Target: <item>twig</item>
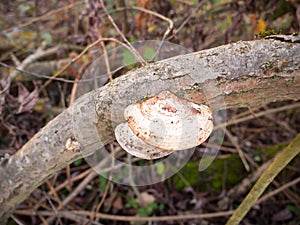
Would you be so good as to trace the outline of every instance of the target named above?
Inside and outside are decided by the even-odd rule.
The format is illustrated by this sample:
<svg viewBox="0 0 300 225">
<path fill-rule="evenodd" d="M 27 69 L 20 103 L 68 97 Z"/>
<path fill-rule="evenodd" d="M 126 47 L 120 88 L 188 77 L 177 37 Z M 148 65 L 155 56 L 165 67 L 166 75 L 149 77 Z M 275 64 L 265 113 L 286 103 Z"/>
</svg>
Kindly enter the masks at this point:
<svg viewBox="0 0 300 225">
<path fill-rule="evenodd" d="M 40 58 L 44 57 L 57 53 L 58 50 L 62 48 L 65 48 L 65 45 L 60 45 L 56 46 L 46 50 L 43 50 L 43 47 L 39 47 L 35 52 L 36 53 L 29 55 L 25 60 L 24 59 L 20 65 L 17 65 L 17 69 L 10 74 L 10 77 L 14 80 L 17 75 L 19 70 L 22 70 L 26 68 L 26 66 L 27 66 L 33 62 L 34 62 Z"/>
<path fill-rule="evenodd" d="M 236 209 L 234 213 L 227 222 L 226 225 L 236 225 L 240 223 L 240 222 L 256 202 L 261 195 L 268 186 L 274 179 L 285 167 L 300 151 L 300 134 L 298 134 L 290 144 L 276 157 L 272 163 L 260 177 L 238 208 Z"/>
<path fill-rule="evenodd" d="M 128 19 L 126 11 L 124 10 L 122 13 L 122 15 L 123 19 L 122 17 L 123 31 L 126 35 L 127 34 L 129 30 L 128 21 Z M 126 8 L 126 4 L 125 0 L 118 0 L 118 3 L 121 8 Z"/>
<path fill-rule="evenodd" d="M 173 21 L 170 19 L 166 17 L 161 14 L 158 13 L 144 8 L 132 6 L 133 7 L 129 7 L 129 8 L 137 10 L 150 14 L 159 18 L 163 20 L 168 22 L 169 24 L 168 28 L 167 29 L 164 34 L 162 39 L 160 45 L 156 51 L 154 55 L 151 59 L 152 62 L 156 57 L 158 54 L 166 38 L 173 29 L 174 25 Z"/>
<path fill-rule="evenodd" d="M 105 45 L 103 41 L 100 42 L 100 43 L 104 57 L 105 64 L 107 72 L 107 73 L 109 77 L 110 82 L 114 81 L 113 80 L 111 71 L 110 66 L 110 64 L 108 58 L 107 51 Z M 99 37 L 102 38 L 102 37 L 103 36 Z"/>
<path fill-rule="evenodd" d="M 145 60 L 142 58 L 138 52 L 131 44 L 120 30 L 109 13 L 106 8 L 103 0 L 100 0 L 101 5 L 105 13 L 112 24 L 122 38 L 125 43 L 130 47 L 131 51 L 135 56 L 136 57 L 137 57 L 139 61 L 143 66 L 147 64 Z"/>
<path fill-rule="evenodd" d="M 294 129 L 290 127 L 288 123 L 284 120 L 280 120 L 276 117 L 273 115 L 266 115 L 266 118 L 270 120 L 276 124 L 278 124 L 278 127 L 281 127 L 285 130 L 290 134 L 294 136 L 297 135 L 298 132 Z M 280 128 L 278 129 L 281 130 Z"/>
<path fill-rule="evenodd" d="M 89 169 L 85 171 L 76 176 L 71 178 L 71 182 L 75 182 L 85 177 L 92 172 L 93 169 Z M 66 181 L 56 187 L 55 186 L 55 190 L 56 192 L 68 186 L 69 185 L 69 181 L 67 179 Z M 46 197 L 43 197 L 36 205 L 35 203 L 34 209 L 38 209 L 42 203 L 46 200 Z M 51 194 L 51 192 L 50 190 L 47 194 L 47 195 Z"/>
<path fill-rule="evenodd" d="M 95 220 L 96 216 L 96 215 L 99 211 L 104 202 L 104 200 L 105 200 L 108 193 L 109 187 L 111 183 L 111 173 L 108 180 L 107 179 L 107 183 L 106 186 L 105 191 L 102 196 L 101 200 L 97 206 L 95 211 L 93 215 L 90 219 L 88 223 L 87 223 L 88 225 L 90 221 L 91 222 Z M 111 143 L 110 146 L 113 157 L 112 163 L 111 167 L 114 167 L 115 162 L 114 157 L 117 152 L 116 151 L 113 145 Z"/>
<path fill-rule="evenodd" d="M 75 81 L 72 87 L 71 94 L 70 93 L 69 103 L 70 105 L 74 103 L 76 95 L 76 93 L 78 89 L 79 81 L 82 82 L 83 82 L 83 79 L 80 79 L 81 75 L 82 77 L 83 72 L 87 67 L 89 64 L 89 62 L 83 62 L 85 63 L 81 66 L 80 67 L 78 71 L 76 78 L 75 76 Z M 96 79 L 98 76 L 95 76 Z M 102 75 L 98 75 L 100 76 Z"/>
<path fill-rule="evenodd" d="M 296 104 L 286 105 L 278 108 L 268 109 L 268 110 L 256 113 L 253 115 L 251 115 L 237 119 L 233 119 L 227 122 L 219 124 L 214 127 L 214 129 L 218 129 L 219 128 L 236 124 L 250 120 L 254 119 L 254 115 L 256 118 L 264 116 L 268 114 L 274 113 L 286 110 L 295 108 L 299 108 L 300 107 L 300 103 L 294 103 Z"/>
<path fill-rule="evenodd" d="M 66 69 L 80 58 L 91 48 L 95 46 L 101 42 L 106 41 L 112 41 L 117 43 L 123 46 L 131 51 L 131 48 L 125 44 L 114 38 L 101 38 L 88 45 L 79 55 L 74 58 L 67 64 L 51 77 L 53 78 L 49 80 L 41 87 L 40 91 L 42 90 L 50 84 L 54 78 L 55 78 L 61 75 Z"/>
<path fill-rule="evenodd" d="M 55 196 L 56 200 L 58 203 L 59 207 L 63 208 L 62 207 L 62 203 L 55 189 L 51 183 L 47 180 L 45 183 L 46 183 L 49 188 L 51 193 Z"/>
<path fill-rule="evenodd" d="M 133 178 L 132 167 L 133 166 L 130 166 L 129 169 L 128 174 L 129 172 L 129 182 L 131 186 L 131 187 L 133 190 L 138 199 L 140 200 L 142 205 L 145 206 L 144 201 L 144 200 L 141 196 L 140 192 L 139 192 L 138 188 L 137 188 Z M 132 156 L 131 154 L 127 154 L 127 158 L 128 162 L 129 165 L 132 165 Z"/>
<path fill-rule="evenodd" d="M 66 206 L 69 202 L 70 202 L 85 188 L 88 183 L 101 173 L 105 173 L 113 170 L 123 166 L 122 164 L 114 165 L 111 166 L 111 167 L 98 171 L 97 168 L 101 168 L 110 158 L 110 155 L 105 158 L 97 165 L 94 168 L 85 178 L 68 196 L 64 199 L 62 203 L 62 207 Z M 54 217 L 51 217 L 47 219 L 48 224 L 54 220 Z M 121 150 L 117 150 L 114 154 L 115 154 Z M 58 207 L 58 209 L 63 209 L 60 207 Z"/>
<path fill-rule="evenodd" d="M 255 204 L 257 205 L 268 199 L 273 196 L 294 185 L 298 183 L 299 181 L 300 183 L 300 177 L 298 177 L 298 178 L 292 181 L 285 184 L 279 188 L 266 194 L 258 200 Z"/>
<path fill-rule="evenodd" d="M 53 80 L 61 81 L 63 82 L 70 83 L 74 83 L 77 81 L 62 78 L 58 78 L 51 76 L 44 75 L 31 72 L 30 72 L 16 68 L 16 67 L 8 65 L 2 62 L 0 62 L 0 65 L 4 67 L 18 71 L 18 72 L 27 74 L 35 77 L 48 79 Z"/>
<path fill-rule="evenodd" d="M 174 28 L 174 24 L 172 20 L 159 13 L 153 11 L 140 7 L 135 6 L 132 6 L 128 7 L 121 7 L 115 10 L 114 11 L 114 12 L 119 11 L 123 11 L 128 9 L 132 10 L 136 10 L 144 12 L 159 18 L 162 20 L 166 21 L 169 24 L 167 29 L 164 34 L 162 39 L 161 42 L 160 46 L 159 46 L 151 60 L 152 61 L 156 57 L 160 50 L 166 38 L 173 29 Z"/>
<path fill-rule="evenodd" d="M 77 79 L 73 80 L 64 78 L 61 78 L 57 77 L 57 76 L 61 74 L 58 74 L 56 77 L 40 74 L 19 69 L 13 66 L 8 65 L 0 61 L 0 65 L 6 68 L 7 68 L 18 71 L 18 72 L 22 73 L 39 78 L 47 79 L 53 81 L 51 80 L 59 81 L 67 83 L 79 84 L 77 83 L 82 82 L 87 82 L 91 81 L 96 78 L 84 79 L 80 79 L 82 80 Z M 124 66 L 121 66 L 110 72 L 113 74 L 120 70 L 124 68 Z M 97 78 L 100 76 L 106 75 L 108 74 L 102 74 L 95 77 Z M 5 89 L 0 91 L 0 94 L 6 91 Z M 69 67 L 72 63 L 68 63 Z M 75 100 L 73 99 L 72 101 L 70 100 L 71 103 Z M 122 43 L 123 46 L 127 46 L 126 45 Z M 130 50 L 129 47 L 128 49 Z M 40 93 L 42 90 L 41 88 L 41 90 Z M 70 59 L 69 61 L 71 61 Z"/>
<path fill-rule="evenodd" d="M 189 14 L 189 15 L 182 23 L 179 27 L 180 28 L 175 29 L 174 32 L 173 36 L 172 36 L 169 38 L 173 38 L 174 34 L 175 35 L 185 26 L 192 17 L 194 17 L 197 12 L 202 6 L 206 1 L 207 0 L 203 0 L 199 2 L 197 6 L 197 7 L 192 10 L 191 11 Z"/>
<path fill-rule="evenodd" d="M 97 207 L 93 215 L 90 219 L 86 224 L 88 224 L 93 221 L 95 220 L 96 216 L 104 202 L 104 201 L 106 198 L 109 188 L 109 187 L 111 183 L 109 179 L 107 182 L 105 191 L 103 195 L 102 196 L 101 200 L 97 206 Z"/>
<path fill-rule="evenodd" d="M 68 183 L 69 183 L 67 187 L 68 191 L 70 191 L 71 193 L 72 189 L 72 185 L 70 184 L 72 184 L 71 179 L 70 166 L 69 164 L 66 168 L 66 175 Z"/>
<path fill-rule="evenodd" d="M 24 223 L 14 216 L 12 215 L 11 217 L 14 221 L 16 224 L 21 225 L 26 225 Z"/>
<path fill-rule="evenodd" d="M 77 186 L 63 201 L 62 204 L 58 209 L 61 209 L 70 202 L 86 187 L 89 182 L 95 178 L 98 174 L 95 170 L 92 170 L 91 173 L 88 174 L 82 182 L 78 185 Z M 96 167 L 100 167 L 104 165 L 109 158 L 107 157 L 101 161 Z M 56 218 L 53 217 L 51 217 L 47 219 L 47 222 L 50 223 Z"/>
<path fill-rule="evenodd" d="M 147 222 L 147 221 L 151 222 L 160 221 L 171 221 L 184 220 L 199 219 L 210 218 L 225 217 L 229 216 L 234 212 L 232 211 L 222 211 L 220 212 L 212 213 L 192 214 L 178 215 L 164 216 L 146 217 L 130 216 L 126 216 L 114 215 L 102 213 L 97 213 L 96 216 L 98 218 L 115 221 L 143 222 Z M 22 215 L 32 216 L 39 215 L 50 216 L 54 216 L 56 212 L 50 211 L 39 211 L 35 212 L 30 210 L 16 210 L 15 214 Z M 62 216 L 67 215 L 74 214 L 72 215 L 90 216 L 94 213 L 89 211 L 83 211 L 73 210 L 71 211 L 58 211 L 58 216 L 62 217 Z"/>
<path fill-rule="evenodd" d="M 74 2 L 68 5 L 51 11 L 41 16 L 35 18 L 25 23 L 21 24 L 18 25 L 4 30 L 0 31 L 0 34 L 4 34 L 10 32 L 15 29 L 19 29 L 27 26 L 39 21 L 57 13 L 61 12 L 62 11 L 70 9 L 84 3 L 84 1 L 80 1 L 78 2 Z"/>
<path fill-rule="evenodd" d="M 247 172 L 248 171 L 249 173 L 250 169 L 248 162 L 246 161 L 246 157 L 245 155 L 238 144 L 235 140 L 231 133 L 225 128 L 224 129 L 225 133 L 229 139 L 235 147 L 236 148 L 239 155 L 244 166 Z"/>
</svg>

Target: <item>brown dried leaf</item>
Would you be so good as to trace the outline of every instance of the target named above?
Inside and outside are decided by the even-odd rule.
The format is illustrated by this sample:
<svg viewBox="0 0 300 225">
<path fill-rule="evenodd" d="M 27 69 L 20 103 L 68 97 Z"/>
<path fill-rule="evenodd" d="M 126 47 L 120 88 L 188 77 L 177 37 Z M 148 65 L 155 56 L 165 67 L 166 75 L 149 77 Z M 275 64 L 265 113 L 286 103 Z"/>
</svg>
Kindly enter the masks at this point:
<svg viewBox="0 0 300 225">
<path fill-rule="evenodd" d="M 113 208 L 119 210 L 123 209 L 124 207 L 123 203 L 122 198 L 118 195 L 113 203 Z"/>
<path fill-rule="evenodd" d="M 136 17 L 135 20 L 135 22 L 140 32 L 141 32 L 141 34 L 144 29 L 146 25 L 146 21 L 148 20 L 148 14 L 147 14 L 144 12 L 139 12 Z M 138 0 L 137 3 L 138 7 L 146 9 L 150 9 L 151 4 L 151 0 Z"/>
<path fill-rule="evenodd" d="M 155 197 L 153 195 L 146 192 L 142 192 L 136 200 L 136 203 L 141 206 L 146 206 L 151 203 L 155 202 Z"/>
<path fill-rule="evenodd" d="M 35 85 L 35 89 L 30 93 L 22 83 L 18 83 L 18 94 L 19 92 L 18 101 L 20 104 L 20 105 L 16 113 L 17 114 L 19 114 L 25 112 L 31 111 L 38 100 L 38 89 Z"/>
</svg>

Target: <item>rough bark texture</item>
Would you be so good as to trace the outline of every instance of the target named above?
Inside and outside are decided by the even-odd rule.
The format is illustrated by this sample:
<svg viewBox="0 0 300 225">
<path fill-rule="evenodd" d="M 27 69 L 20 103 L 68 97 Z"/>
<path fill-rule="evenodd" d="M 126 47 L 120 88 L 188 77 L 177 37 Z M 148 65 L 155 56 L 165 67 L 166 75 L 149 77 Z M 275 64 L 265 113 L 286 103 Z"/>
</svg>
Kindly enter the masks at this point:
<svg viewBox="0 0 300 225">
<path fill-rule="evenodd" d="M 124 120 L 122 117 L 124 108 L 130 103 L 139 101 L 146 96 L 152 96 L 163 90 L 169 90 L 184 98 L 200 103 L 206 102 L 215 110 L 234 107 L 259 106 L 270 102 L 288 100 L 300 100 L 300 43 L 292 43 L 287 40 L 257 40 L 246 42 L 240 42 L 172 58 L 131 71 L 110 84 L 81 96 L 73 105 L 50 122 L 13 156 L 3 159 L 0 163 L 0 221 L 4 224 L 15 208 L 20 203 L 37 187 L 59 170 L 84 155 L 88 155 L 103 145 L 114 140 L 113 127 Z M 89 135 L 80 136 L 82 132 Z M 101 140 L 95 141 L 99 135 Z"/>
</svg>

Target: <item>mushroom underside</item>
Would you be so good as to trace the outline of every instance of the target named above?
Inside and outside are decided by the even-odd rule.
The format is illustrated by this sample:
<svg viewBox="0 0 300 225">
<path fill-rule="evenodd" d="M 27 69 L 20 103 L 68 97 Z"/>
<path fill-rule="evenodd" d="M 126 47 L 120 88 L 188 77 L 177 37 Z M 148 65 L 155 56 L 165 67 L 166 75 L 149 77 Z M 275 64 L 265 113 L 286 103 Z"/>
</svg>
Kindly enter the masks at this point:
<svg viewBox="0 0 300 225">
<path fill-rule="evenodd" d="M 120 123 L 115 129 L 115 133 L 116 139 L 123 149 L 127 151 L 129 153 L 137 157 L 150 160 L 150 159 L 154 159 L 161 158 L 170 154 L 174 151 L 170 150 L 164 150 L 150 145 L 146 143 L 135 135 L 129 127 L 127 123 Z"/>
</svg>

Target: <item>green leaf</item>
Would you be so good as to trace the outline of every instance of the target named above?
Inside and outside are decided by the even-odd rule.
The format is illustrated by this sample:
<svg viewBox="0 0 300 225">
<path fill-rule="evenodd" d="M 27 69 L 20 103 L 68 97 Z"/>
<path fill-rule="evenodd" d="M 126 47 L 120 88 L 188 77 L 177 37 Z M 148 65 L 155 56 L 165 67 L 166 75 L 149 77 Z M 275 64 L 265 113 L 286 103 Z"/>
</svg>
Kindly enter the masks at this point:
<svg viewBox="0 0 300 225">
<path fill-rule="evenodd" d="M 73 163 L 75 167 L 76 166 L 80 166 L 82 164 L 83 160 L 84 159 L 79 159 L 77 160 Z"/>
<path fill-rule="evenodd" d="M 176 2 L 176 0 L 170 0 L 171 5 L 174 5 Z"/>
<path fill-rule="evenodd" d="M 18 10 L 22 13 L 24 14 L 27 13 L 32 15 L 35 11 L 35 10 L 34 6 L 22 4 L 21 3 L 18 7 Z"/>
<path fill-rule="evenodd" d="M 122 64 L 125 66 L 130 65 L 136 62 L 135 57 L 132 52 L 128 51 L 130 50 L 125 50 L 123 53 L 123 57 Z"/>
<path fill-rule="evenodd" d="M 287 205 L 287 208 L 292 212 L 296 214 L 300 215 L 300 209 L 295 206 L 291 205 Z"/>
<path fill-rule="evenodd" d="M 106 185 L 107 181 L 103 176 L 99 175 L 99 188 L 101 193 L 104 193 L 106 189 Z"/>
<path fill-rule="evenodd" d="M 151 48 L 150 47 L 146 47 L 143 57 L 146 61 L 147 61 L 151 60 L 154 55 L 155 55 L 155 51 Z"/>
<path fill-rule="evenodd" d="M 130 42 L 132 43 L 136 42 L 136 40 L 134 36 L 130 36 L 129 39 Z"/>
<path fill-rule="evenodd" d="M 49 33 L 43 33 L 42 35 L 42 39 L 46 41 L 47 45 L 51 45 L 52 43 L 52 35 Z"/>
<path fill-rule="evenodd" d="M 161 162 L 155 164 L 156 168 L 158 174 L 161 175 L 164 173 L 165 169 L 165 164 Z"/>
<path fill-rule="evenodd" d="M 227 14 L 227 20 L 228 26 L 231 26 L 232 24 L 232 19 L 231 14 Z"/>
</svg>

